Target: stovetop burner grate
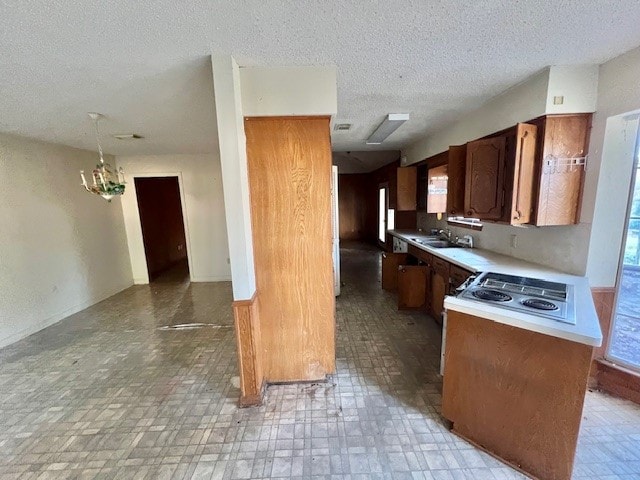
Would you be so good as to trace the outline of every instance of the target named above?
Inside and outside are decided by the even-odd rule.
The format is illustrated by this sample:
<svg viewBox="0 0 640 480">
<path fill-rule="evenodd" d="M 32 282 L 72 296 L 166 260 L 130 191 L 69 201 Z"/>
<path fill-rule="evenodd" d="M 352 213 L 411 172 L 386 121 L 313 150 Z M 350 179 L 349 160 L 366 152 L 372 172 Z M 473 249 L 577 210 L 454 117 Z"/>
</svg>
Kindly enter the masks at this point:
<svg viewBox="0 0 640 480">
<path fill-rule="evenodd" d="M 499 291 L 486 289 L 479 289 L 472 292 L 472 295 L 475 297 L 483 300 L 501 302 L 506 302 L 512 300 L 511 296 Z"/>
<path fill-rule="evenodd" d="M 522 305 L 532 308 L 540 310 L 551 311 L 558 310 L 559 307 L 555 304 L 551 302 L 540 299 L 533 298 L 529 299 L 522 300 Z"/>
</svg>

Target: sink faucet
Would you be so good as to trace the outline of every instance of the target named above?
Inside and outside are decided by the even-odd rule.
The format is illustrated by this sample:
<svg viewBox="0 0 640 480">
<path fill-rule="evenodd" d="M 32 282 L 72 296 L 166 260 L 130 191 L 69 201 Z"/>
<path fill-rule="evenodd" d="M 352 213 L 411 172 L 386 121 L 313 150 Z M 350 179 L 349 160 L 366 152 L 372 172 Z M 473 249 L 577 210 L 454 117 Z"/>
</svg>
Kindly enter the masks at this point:
<svg viewBox="0 0 640 480">
<path fill-rule="evenodd" d="M 464 246 L 462 247 L 474 248 L 474 240 L 472 235 L 464 235 L 464 236 L 456 241 L 459 245 Z"/>
<path fill-rule="evenodd" d="M 452 233 L 450 229 L 442 229 L 438 231 L 439 235 L 445 238 L 450 241 L 451 241 Z"/>
</svg>

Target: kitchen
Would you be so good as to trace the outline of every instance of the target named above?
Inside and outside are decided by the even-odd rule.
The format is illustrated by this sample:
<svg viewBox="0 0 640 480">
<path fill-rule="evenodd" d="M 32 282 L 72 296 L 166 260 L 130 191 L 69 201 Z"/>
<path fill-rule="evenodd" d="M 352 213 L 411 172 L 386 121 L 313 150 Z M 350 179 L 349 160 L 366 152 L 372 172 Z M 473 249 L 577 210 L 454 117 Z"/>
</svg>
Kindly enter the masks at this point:
<svg viewBox="0 0 640 480">
<path fill-rule="evenodd" d="M 571 478 L 585 395 L 590 379 L 594 349 L 602 346 L 603 334 L 588 280 L 580 272 L 544 257 L 527 259 L 527 253 L 509 256 L 480 237 L 482 229 L 507 229 L 511 249 L 517 249 L 521 232 L 539 236 L 546 230 L 554 237 L 579 228 L 592 119 L 592 113 L 540 115 L 453 146 L 406 167 L 404 158 L 359 178 L 369 204 L 378 204 L 377 243 L 383 250 L 381 262 L 381 288 L 395 296 L 399 311 L 423 312 L 425 321 L 434 321 L 442 327 L 442 416 L 451 422 L 452 431 L 534 478 Z M 370 210 L 361 214 L 369 231 L 374 220 Z M 340 186 L 347 186 L 347 196 L 352 195 L 355 176 L 348 187 L 344 178 Z"/>
</svg>

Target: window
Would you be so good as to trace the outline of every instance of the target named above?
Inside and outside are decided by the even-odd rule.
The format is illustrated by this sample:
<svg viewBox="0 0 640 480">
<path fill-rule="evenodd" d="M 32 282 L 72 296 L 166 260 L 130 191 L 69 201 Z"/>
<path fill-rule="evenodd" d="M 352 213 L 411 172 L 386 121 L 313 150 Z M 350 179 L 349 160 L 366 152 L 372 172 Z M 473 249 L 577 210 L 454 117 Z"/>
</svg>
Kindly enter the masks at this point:
<svg viewBox="0 0 640 480">
<path fill-rule="evenodd" d="M 635 370 L 640 370 L 640 166 L 636 157 L 635 175 L 632 182 L 624 244 L 619 272 L 619 279 L 617 283 L 617 299 L 607 357 L 614 362 Z"/>
</svg>

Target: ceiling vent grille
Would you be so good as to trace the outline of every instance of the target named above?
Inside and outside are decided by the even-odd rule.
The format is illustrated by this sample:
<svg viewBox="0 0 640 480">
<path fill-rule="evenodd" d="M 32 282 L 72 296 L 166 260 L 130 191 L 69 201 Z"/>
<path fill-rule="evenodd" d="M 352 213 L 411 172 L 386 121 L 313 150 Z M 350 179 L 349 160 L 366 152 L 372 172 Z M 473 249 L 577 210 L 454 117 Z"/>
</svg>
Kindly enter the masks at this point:
<svg viewBox="0 0 640 480">
<path fill-rule="evenodd" d="M 351 129 L 352 125 L 353 124 L 347 123 L 337 123 L 339 124 L 335 124 L 334 129 L 336 131 L 347 131 Z"/>
</svg>

